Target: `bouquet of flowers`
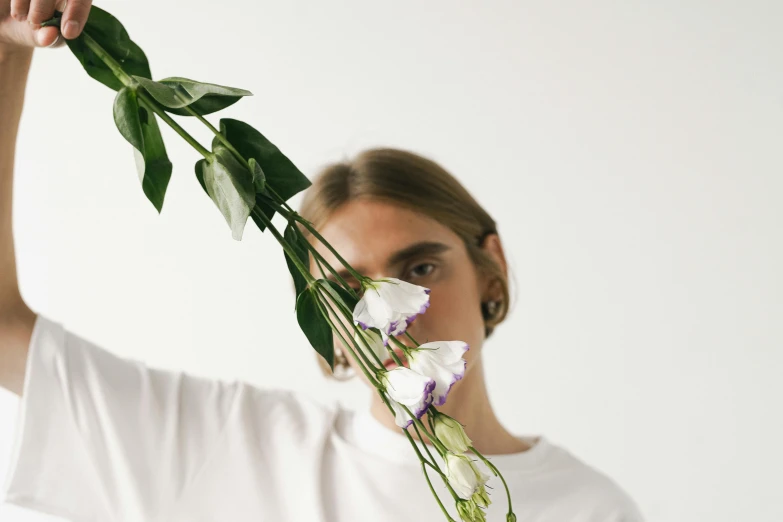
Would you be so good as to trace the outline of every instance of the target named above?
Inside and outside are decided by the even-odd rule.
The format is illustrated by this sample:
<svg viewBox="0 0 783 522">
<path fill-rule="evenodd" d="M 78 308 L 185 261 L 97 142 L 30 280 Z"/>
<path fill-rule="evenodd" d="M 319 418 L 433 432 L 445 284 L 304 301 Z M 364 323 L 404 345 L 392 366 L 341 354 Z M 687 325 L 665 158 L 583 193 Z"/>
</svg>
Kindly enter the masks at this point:
<svg viewBox="0 0 783 522">
<path fill-rule="evenodd" d="M 174 77 L 153 81 L 147 57 L 116 18 L 93 5 L 85 29 L 78 38 L 66 42 L 89 75 L 117 92 L 112 113 L 119 132 L 133 147 L 143 192 L 160 213 L 172 169 L 156 118 L 165 122 L 203 157 L 195 164 L 196 178 L 225 219 L 235 240 L 241 240 L 249 217 L 261 231 L 268 230 L 283 249 L 297 295 L 295 307 L 298 323 L 313 348 L 334 369 L 334 336 L 338 337 L 394 416 L 396 423 L 408 438 L 421 463 L 422 473 L 447 520 L 454 521 L 433 487 L 427 468 L 439 476 L 452 496 L 459 517 L 466 522 L 485 521 L 485 510 L 491 501 L 484 485 L 489 477 L 466 452 L 472 452 L 490 471 L 502 479 L 508 499 L 507 522 L 515 521 L 509 490 L 498 469 L 475 449 L 458 421 L 438 411 L 436 407 L 444 404 L 452 385 L 465 374 L 467 344 L 460 341 L 437 341 L 420 344 L 405 330 L 429 305 L 429 289 L 392 278 L 374 280 L 357 273 L 306 219 L 293 210 L 286 201 L 312 184 L 280 150 L 249 124 L 235 119 L 221 119 L 217 128 L 204 118 L 252 94 L 246 90 Z M 349 285 L 302 234 L 303 228 L 330 250 L 362 287 L 358 293 Z M 173 115 L 194 117 L 204 124 L 214 136 L 210 148 L 205 147 L 175 121 Z M 423 455 L 408 430 L 411 425 L 421 442 L 428 438 L 440 458 L 436 459 L 426 444 Z M 282 234 L 271 220 L 276 213 L 288 222 Z M 58 12 L 42 25 L 59 26 L 62 14 Z M 397 365 L 388 369 L 381 363 L 387 351 Z M 311 255 L 322 277 L 315 277 L 310 271 Z M 407 361 L 405 366 L 394 348 L 399 349 Z M 398 340 L 404 335 L 410 344 Z M 327 270 L 336 280 L 327 279 Z"/>
</svg>

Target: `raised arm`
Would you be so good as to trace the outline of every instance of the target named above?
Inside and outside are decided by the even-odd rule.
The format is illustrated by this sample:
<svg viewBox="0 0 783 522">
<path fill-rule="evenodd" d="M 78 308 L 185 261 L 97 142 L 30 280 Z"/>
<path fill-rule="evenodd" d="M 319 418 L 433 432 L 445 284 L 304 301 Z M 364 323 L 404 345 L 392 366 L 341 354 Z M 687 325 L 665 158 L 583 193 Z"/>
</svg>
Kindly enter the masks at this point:
<svg viewBox="0 0 783 522">
<path fill-rule="evenodd" d="M 58 46 L 63 44 L 58 29 L 52 27 L 40 28 L 39 24 L 52 16 L 55 8 L 55 0 L 0 0 L 0 202 L 0 386 L 18 395 L 22 394 L 28 349 L 36 317 L 35 313 L 26 305 L 19 290 L 12 227 L 12 206 L 14 161 L 17 133 L 23 105 L 26 82 L 34 48 L 53 45 Z M 63 18 L 64 37 L 71 38 L 78 36 L 86 21 L 92 0 L 69 0 Z"/>
</svg>

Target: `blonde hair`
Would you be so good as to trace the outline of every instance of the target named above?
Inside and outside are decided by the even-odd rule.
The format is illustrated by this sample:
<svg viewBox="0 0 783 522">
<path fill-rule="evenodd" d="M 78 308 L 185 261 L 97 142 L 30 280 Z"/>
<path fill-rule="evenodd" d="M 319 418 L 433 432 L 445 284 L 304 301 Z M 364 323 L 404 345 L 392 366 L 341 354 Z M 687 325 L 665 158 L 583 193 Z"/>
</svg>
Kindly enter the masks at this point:
<svg viewBox="0 0 783 522">
<path fill-rule="evenodd" d="M 448 227 L 461 238 L 476 269 L 500 287 L 501 299 L 494 314 L 490 314 L 482 302 L 486 338 L 491 335 L 495 327 L 506 318 L 510 305 L 509 282 L 503 270 L 489 253 L 481 247 L 488 234 L 497 234 L 496 222 L 452 175 L 435 162 L 412 152 L 391 148 L 374 148 L 363 151 L 353 159 L 327 165 L 313 178 L 313 184 L 305 193 L 299 213 L 318 228 L 323 225 L 336 210 L 350 201 L 362 198 L 378 200 L 404 207 L 425 215 Z M 318 356 L 326 374 L 332 374 L 328 365 Z M 313 239 L 303 230 L 309 242 Z"/>
</svg>

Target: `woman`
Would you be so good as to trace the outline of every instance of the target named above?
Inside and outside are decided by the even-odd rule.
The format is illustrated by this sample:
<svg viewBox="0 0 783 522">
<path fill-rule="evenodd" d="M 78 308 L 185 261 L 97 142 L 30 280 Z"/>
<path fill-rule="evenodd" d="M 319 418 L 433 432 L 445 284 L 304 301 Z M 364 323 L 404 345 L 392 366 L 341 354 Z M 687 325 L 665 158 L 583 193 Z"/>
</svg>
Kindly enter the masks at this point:
<svg viewBox="0 0 783 522">
<path fill-rule="evenodd" d="M 13 152 L 33 46 L 61 45 L 56 29 L 31 26 L 52 16 L 54 0 L 0 0 L 0 195 L 3 199 L 0 233 L 0 385 L 22 397 L 11 469 L 3 490 L 7 502 L 79 521 L 103 520 L 170 521 L 249 520 L 365 521 L 436 520 L 444 518 L 426 485 L 416 455 L 375 392 L 369 411 L 355 412 L 322 406 L 291 391 L 260 389 L 241 382 L 216 381 L 149 367 L 138 361 L 118 357 L 29 308 L 20 296 L 16 274 L 11 223 Z M 425 158 L 399 150 L 375 149 L 324 170 L 304 197 L 302 212 L 357 271 L 374 278 L 393 276 L 431 289 L 431 306 L 408 329 L 419 341 L 457 339 L 469 343 L 466 371 L 440 409 L 465 424 L 475 447 L 493 460 L 508 482 L 518 520 L 553 521 L 641 521 L 633 501 L 611 480 L 542 436 L 514 436 L 497 420 L 487 394 L 481 356 L 484 341 L 505 317 L 509 303 L 506 261 L 494 221 L 445 170 Z M 73 0 L 64 13 L 63 37 L 75 38 L 85 22 L 90 3 Z M 505 520 L 506 509 L 502 486 L 494 476 L 487 484 L 494 503 L 488 509 L 488 520 Z M 357 373 L 354 360 L 338 357 L 338 374 Z M 319 251 L 335 267 L 338 261 L 318 242 Z M 443 499 L 449 498 L 442 484 L 435 484 Z"/>
</svg>

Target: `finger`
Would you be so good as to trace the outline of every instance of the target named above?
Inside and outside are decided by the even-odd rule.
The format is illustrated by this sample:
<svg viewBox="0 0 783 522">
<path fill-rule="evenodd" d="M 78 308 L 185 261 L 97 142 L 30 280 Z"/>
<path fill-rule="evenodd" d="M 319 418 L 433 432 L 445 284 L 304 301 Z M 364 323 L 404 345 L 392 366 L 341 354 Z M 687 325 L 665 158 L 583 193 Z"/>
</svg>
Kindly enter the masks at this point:
<svg viewBox="0 0 783 522">
<path fill-rule="evenodd" d="M 64 41 L 57 28 L 53 26 L 39 28 L 34 31 L 34 39 L 37 46 L 44 47 L 57 47 Z"/>
<path fill-rule="evenodd" d="M 30 0 L 12 0 L 11 5 L 11 13 L 14 18 L 19 21 L 25 21 L 28 15 L 30 4 Z"/>
<path fill-rule="evenodd" d="M 28 22 L 34 25 L 38 25 L 51 18 L 54 13 L 55 0 L 32 0 L 29 10 L 28 17 Z"/>
<path fill-rule="evenodd" d="M 62 34 L 67 39 L 72 39 L 77 37 L 81 32 L 87 20 L 90 11 L 92 0 L 69 0 L 61 22 Z"/>
</svg>

